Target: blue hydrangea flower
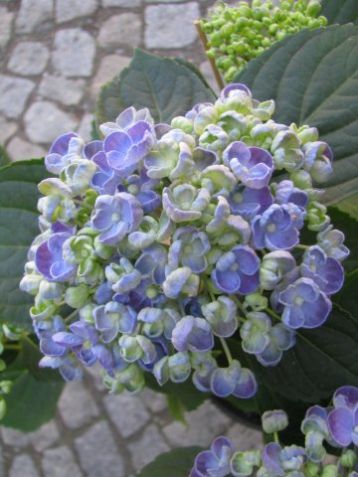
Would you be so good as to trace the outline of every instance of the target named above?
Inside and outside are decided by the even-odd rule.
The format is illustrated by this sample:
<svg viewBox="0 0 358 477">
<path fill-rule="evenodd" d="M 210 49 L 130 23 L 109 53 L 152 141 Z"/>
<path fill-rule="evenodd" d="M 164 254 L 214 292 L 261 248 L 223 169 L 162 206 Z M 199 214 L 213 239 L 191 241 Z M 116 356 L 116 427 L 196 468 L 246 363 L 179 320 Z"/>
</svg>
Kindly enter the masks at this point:
<svg viewBox="0 0 358 477">
<path fill-rule="evenodd" d="M 135 267 L 141 274 L 145 278 L 149 278 L 151 282 L 160 285 L 164 282 L 165 278 L 165 268 L 168 260 L 167 256 L 167 252 L 164 246 L 159 244 L 155 244 L 146 248 L 141 254 L 135 263 Z"/>
<path fill-rule="evenodd" d="M 328 426 L 331 436 L 340 447 L 347 447 L 352 443 L 356 446 L 358 446 L 358 388 L 353 386 L 343 386 L 336 391 L 333 398 L 334 408 L 329 413 L 327 419 Z"/>
<path fill-rule="evenodd" d="M 299 242 L 299 231 L 303 226 L 303 222 L 304 214 L 301 208 L 291 203 L 282 205 L 273 204 L 261 215 L 255 217 L 252 223 L 254 245 L 259 249 L 266 248 L 270 250 L 289 250 L 295 247 Z"/>
<path fill-rule="evenodd" d="M 305 449 L 294 445 L 283 448 L 278 444 L 273 441 L 265 446 L 262 456 L 263 464 L 266 470 L 269 471 L 269 477 L 284 477 L 288 471 L 298 471 L 302 470 L 302 472 L 296 472 L 294 477 L 304 477 L 303 470 L 303 465 L 305 461 Z"/>
<path fill-rule="evenodd" d="M 96 307 L 93 311 L 96 329 L 101 332 L 101 337 L 104 343 L 110 343 L 117 337 L 119 333 L 131 334 L 135 330 L 137 323 L 137 313 L 130 307 L 114 301 Z"/>
<path fill-rule="evenodd" d="M 185 316 L 177 323 L 172 333 L 172 342 L 175 348 L 179 351 L 205 352 L 213 348 L 214 342 L 212 331 L 210 326 L 205 319 L 191 316 Z"/>
<path fill-rule="evenodd" d="M 236 176 L 244 185 L 253 189 L 260 189 L 268 186 L 273 170 L 273 159 L 269 152 L 263 149 L 255 147 L 247 147 L 241 140 L 233 143 L 223 152 L 223 157 L 224 163 L 230 166 Z"/>
<path fill-rule="evenodd" d="M 80 157 L 84 144 L 82 140 L 76 133 L 71 132 L 62 135 L 57 138 L 53 143 L 50 148 L 49 152 L 45 158 L 45 165 L 48 171 L 54 174 L 59 175 L 67 164 L 75 157 Z"/>
<path fill-rule="evenodd" d="M 209 192 L 203 188 L 198 190 L 193 186 L 189 184 L 181 184 L 170 189 L 166 187 L 163 191 L 163 206 L 168 216 L 172 220 L 176 223 L 191 221 L 196 220 L 201 218 L 203 210 L 208 206 L 210 198 Z"/>
<path fill-rule="evenodd" d="M 126 186 L 119 186 L 118 190 L 128 192 L 134 195 L 140 203 L 143 209 L 144 213 L 148 214 L 154 211 L 160 207 L 161 203 L 161 198 L 159 194 L 154 190 L 158 185 L 159 181 L 151 179 L 144 170 L 140 170 L 140 174 L 134 174 L 126 178 Z"/>
<path fill-rule="evenodd" d="M 284 351 L 286 351 L 294 346 L 296 342 L 296 335 L 294 331 L 281 323 L 277 323 L 277 324 L 271 327 L 267 333 L 269 341 L 265 348 L 260 352 L 255 354 L 258 361 L 264 366 L 275 366 L 281 361 Z"/>
<path fill-rule="evenodd" d="M 317 237 L 319 246 L 324 250 L 328 257 L 334 258 L 340 261 L 342 261 L 348 257 L 350 252 L 348 248 L 344 244 L 345 237 L 343 233 L 337 229 L 333 229 L 333 226 L 329 226 L 325 228 L 325 229 L 318 233 Z"/>
<path fill-rule="evenodd" d="M 138 164 L 146 155 L 149 152 L 155 141 L 155 133 L 152 125 L 145 121 L 139 121 L 125 131 L 113 132 L 106 137 L 104 141 L 104 148 L 109 166 L 113 168 L 122 177 L 127 176 L 134 172 Z"/>
<path fill-rule="evenodd" d="M 131 106 L 122 111 L 118 116 L 114 122 L 107 122 L 100 125 L 100 129 L 103 134 L 107 136 L 114 132 L 119 131 L 126 131 L 139 122 L 143 121 L 152 125 L 155 124 L 148 108 L 144 108 L 137 110 Z"/>
<path fill-rule="evenodd" d="M 240 363 L 234 359 L 227 368 L 218 367 L 214 369 L 211 375 L 210 382 L 210 388 L 213 394 L 221 398 L 229 397 L 234 391 L 236 387 L 240 377 L 242 369 Z"/>
<path fill-rule="evenodd" d="M 304 191 L 296 187 L 295 187 L 294 183 L 290 180 L 282 180 L 277 186 L 275 190 L 275 201 L 279 204 L 283 204 L 292 203 L 304 209 L 305 209 L 308 203 L 308 194 Z"/>
<path fill-rule="evenodd" d="M 323 445 L 324 440 L 327 440 L 331 444 L 336 445 L 331 438 L 329 433 L 327 420 L 328 414 L 327 409 L 317 405 L 309 408 L 306 413 L 305 417 L 301 424 L 301 430 L 305 436 L 305 446 L 307 455 L 311 461 L 318 463 L 322 462 L 326 454 L 326 451 Z"/>
<path fill-rule="evenodd" d="M 40 244 L 36 251 L 35 258 L 36 269 L 49 281 L 65 282 L 75 273 L 76 265 L 70 263 L 64 258 L 63 249 L 65 242 L 73 235 L 68 232 L 59 232 L 53 234 L 45 241 Z"/>
<path fill-rule="evenodd" d="M 210 249 L 210 242 L 205 232 L 200 231 L 192 227 L 184 227 L 177 229 L 173 237 L 173 241 L 170 247 L 168 257 L 168 266 L 172 271 L 181 265 L 190 268 L 195 273 L 200 273 L 204 272 L 208 265 L 206 255 Z"/>
<path fill-rule="evenodd" d="M 251 219 L 258 215 L 262 214 L 273 202 L 273 198 L 268 187 L 264 187 L 260 189 L 254 189 L 240 185 L 237 185 L 230 194 L 228 200 L 232 213 L 240 215 L 246 219 Z"/>
<path fill-rule="evenodd" d="M 313 280 L 306 278 L 300 278 L 290 285 L 283 291 L 279 295 L 279 302 L 284 305 L 282 320 L 286 326 L 295 329 L 302 328 L 315 328 L 322 325 L 326 320 L 332 308 L 332 303 Z"/>
<path fill-rule="evenodd" d="M 220 291 L 231 294 L 237 293 L 244 294 L 252 293 L 257 289 L 259 282 L 259 272 L 260 262 L 253 249 L 245 245 L 239 245 L 221 256 L 217 262 L 215 268 L 212 273 L 212 279 L 214 284 Z"/>
<path fill-rule="evenodd" d="M 118 174 L 114 169 L 109 166 L 108 161 L 106 155 L 104 151 L 98 151 L 94 156 L 92 160 L 97 165 L 97 169 L 93 176 L 91 180 L 91 185 L 98 193 L 103 194 L 108 194 L 113 195 L 116 191 L 121 181 L 121 180 Z"/>
<path fill-rule="evenodd" d="M 318 285 L 323 292 L 329 295 L 336 293 L 342 288 L 344 280 L 344 269 L 338 260 L 327 256 L 323 250 L 318 246 L 312 246 L 305 252 L 301 266 L 301 270 L 302 276 L 310 278 Z"/>
<path fill-rule="evenodd" d="M 224 295 L 218 297 L 215 301 L 203 305 L 201 308 L 203 316 L 207 319 L 210 324 L 214 334 L 223 338 L 232 336 L 235 332 L 238 326 L 237 311 L 237 307 L 234 301 Z"/>
<path fill-rule="evenodd" d="M 218 437 L 213 442 L 209 450 L 200 452 L 197 456 L 195 460 L 194 466 L 190 474 L 190 477 L 224 477 L 230 474 L 230 465 L 229 465 L 231 457 L 234 451 L 231 441 L 224 437 Z"/>
<path fill-rule="evenodd" d="M 192 365 L 194 372 L 192 377 L 193 383 L 198 390 L 202 392 L 209 392 L 211 389 L 211 377 L 213 372 L 218 366 L 216 361 L 213 357 L 210 352 L 200 352 L 196 353 L 192 353 Z"/>
<path fill-rule="evenodd" d="M 272 290 L 276 288 L 279 283 L 283 280 L 285 276 L 295 269 L 296 265 L 296 261 L 294 257 L 288 252 L 283 250 L 277 250 L 266 254 L 263 258 L 262 263 L 260 269 L 260 284 L 263 289 L 268 290 Z"/>
<path fill-rule="evenodd" d="M 328 180 L 331 175 L 333 171 L 332 165 L 333 157 L 333 153 L 330 147 L 325 142 L 319 141 L 316 141 L 307 143 L 303 146 L 303 150 L 305 155 L 304 159 L 305 161 L 304 168 L 309 171 L 314 181 L 318 182 L 324 182 Z"/>
<path fill-rule="evenodd" d="M 102 195 L 97 198 L 95 205 L 94 214 L 92 220 L 92 227 L 100 232 L 99 239 L 102 243 L 109 245 L 113 245 L 117 244 L 128 234 L 136 229 L 142 220 L 143 212 L 139 202 L 131 195 L 122 191 L 113 196 L 107 195 Z"/>
</svg>

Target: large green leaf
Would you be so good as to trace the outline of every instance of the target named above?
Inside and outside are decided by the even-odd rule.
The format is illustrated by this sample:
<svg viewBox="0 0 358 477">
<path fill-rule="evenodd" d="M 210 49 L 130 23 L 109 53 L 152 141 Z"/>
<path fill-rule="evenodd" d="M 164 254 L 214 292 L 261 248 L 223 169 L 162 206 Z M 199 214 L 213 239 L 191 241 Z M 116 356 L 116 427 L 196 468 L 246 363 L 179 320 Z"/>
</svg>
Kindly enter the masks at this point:
<svg viewBox="0 0 358 477">
<path fill-rule="evenodd" d="M 36 206 L 39 195 L 37 185 L 46 175 L 46 171 L 41 160 L 33 160 L 17 162 L 0 169 L 0 322 L 15 324 L 29 330 L 31 326 L 28 311 L 32 301 L 31 297 L 19 290 L 19 282 L 23 274 L 28 248 L 35 236 L 39 233 L 37 221 L 38 215 Z"/>
<path fill-rule="evenodd" d="M 1 146 L 0 147 L 0 167 L 2 167 L 10 163 L 10 158 L 5 148 Z"/>
<path fill-rule="evenodd" d="M 329 24 L 345 24 L 351 22 L 357 24 L 358 22 L 358 4 L 357 0 L 323 0 L 322 5 L 322 13 L 328 20 Z"/>
<path fill-rule="evenodd" d="M 21 351 L 11 363 L 11 360 L 5 371 L 0 374 L 0 380 L 11 380 L 13 384 L 10 393 L 5 396 L 7 407 L 7 412 L 0 424 L 28 432 L 36 429 L 49 420 L 53 418 L 55 413 L 58 399 L 64 386 L 64 383 L 58 372 L 50 369 L 40 369 L 38 363 L 42 356 L 36 344 L 28 338 L 24 338 L 20 343 Z M 11 353 L 1 356 L 8 361 L 11 357 Z"/>
<path fill-rule="evenodd" d="M 350 254 L 347 259 L 343 263 L 344 267 L 347 272 L 352 272 L 358 268 L 358 237 L 357 233 L 358 227 L 358 223 L 355 219 L 345 212 L 340 210 L 335 207 L 329 207 L 328 212 L 332 223 L 334 227 L 344 232 L 345 236 L 345 245 L 350 249 Z"/>
<path fill-rule="evenodd" d="M 179 448 L 166 453 L 162 454 L 138 473 L 136 477 L 188 477 L 190 471 L 192 467 L 196 456 L 202 449 L 199 447 L 187 447 L 183 448 Z"/>
<path fill-rule="evenodd" d="M 358 386 L 358 320 L 340 306 L 335 307 L 325 325 L 317 329 L 311 330 L 300 330 L 297 334 L 297 342 L 295 347 L 285 353 L 283 358 L 278 366 L 271 368 L 265 368 L 255 364 L 255 373 L 262 382 L 273 391 L 290 400 L 310 403 L 319 402 L 329 398 L 337 387 L 347 383 Z"/>
<path fill-rule="evenodd" d="M 277 107 L 275 117 L 277 121 L 288 124 L 295 122 L 299 124 L 309 124 L 318 127 L 322 138 L 332 146 L 335 156 L 334 173 L 325 186 L 327 190 L 325 197 L 326 203 L 334 203 L 355 193 L 358 185 L 358 27 L 351 25 L 329 27 L 325 30 L 311 31 L 303 31 L 277 44 L 260 57 L 250 63 L 245 71 L 236 79 L 250 86 L 254 96 L 260 100 L 275 99 Z"/>
<path fill-rule="evenodd" d="M 130 65 L 118 76 L 112 81 L 106 85 L 102 89 L 97 107 L 97 122 L 113 121 L 124 108 L 131 106 L 138 108 L 148 107 L 156 122 L 169 122 L 174 117 L 185 113 L 199 102 L 211 101 L 216 97 L 200 73 L 189 63 L 181 59 L 177 60 L 153 55 L 137 49 Z"/>
</svg>

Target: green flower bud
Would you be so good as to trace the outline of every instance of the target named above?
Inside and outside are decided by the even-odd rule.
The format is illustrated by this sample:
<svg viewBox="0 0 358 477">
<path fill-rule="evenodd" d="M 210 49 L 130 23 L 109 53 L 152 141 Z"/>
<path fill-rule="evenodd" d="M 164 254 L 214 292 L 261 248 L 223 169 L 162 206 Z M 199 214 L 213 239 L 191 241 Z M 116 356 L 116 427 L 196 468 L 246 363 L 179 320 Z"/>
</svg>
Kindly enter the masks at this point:
<svg viewBox="0 0 358 477">
<path fill-rule="evenodd" d="M 268 306 L 268 301 L 267 297 L 264 296 L 257 292 L 258 293 L 254 293 L 245 296 L 244 304 L 243 305 L 245 309 L 251 309 L 255 311 L 261 311 L 265 310 Z"/>
<path fill-rule="evenodd" d="M 276 410 L 272 411 L 267 411 L 262 415 L 261 419 L 262 423 L 262 427 L 265 433 L 269 434 L 273 434 L 281 431 L 287 428 L 289 423 L 288 421 L 288 417 L 285 411 L 281 410 Z"/>
<path fill-rule="evenodd" d="M 11 390 L 13 382 L 9 380 L 2 380 L 4 381 L 0 381 L 0 393 L 5 394 L 9 394 L 9 393 Z"/>
<path fill-rule="evenodd" d="M 315 232 L 319 232 L 325 228 L 329 224 L 330 220 L 329 216 L 326 214 L 327 208 L 322 204 L 318 202 L 314 201 L 309 204 L 308 208 L 307 219 L 308 225 L 308 229 Z"/>
<path fill-rule="evenodd" d="M 349 469 L 353 469 L 357 463 L 358 459 L 356 454 L 353 450 L 349 449 L 346 449 L 342 454 L 339 461 L 342 466 Z"/>
<path fill-rule="evenodd" d="M 339 477 L 338 472 L 337 466 L 333 464 L 331 464 L 325 466 L 322 472 L 321 477 Z"/>
<path fill-rule="evenodd" d="M 74 287 L 70 287 L 66 289 L 65 296 L 65 303 L 71 307 L 76 309 L 84 306 L 88 299 L 89 295 L 89 287 L 85 284 L 81 284 Z"/>
<path fill-rule="evenodd" d="M 173 119 L 171 123 L 171 127 L 175 129 L 180 129 L 184 131 L 184 132 L 188 134 L 192 133 L 193 129 L 193 122 L 183 116 L 179 116 L 174 118 Z"/>
<path fill-rule="evenodd" d="M 301 189 L 308 189 L 312 188 L 312 180 L 311 176 L 308 171 L 301 170 L 299 171 L 295 171 L 291 173 L 290 178 L 293 182 L 295 186 Z"/>
<path fill-rule="evenodd" d="M 308 462 L 307 462 L 304 468 L 304 475 L 307 477 L 318 477 L 319 475 L 320 469 L 320 465 L 310 461 Z"/>
<path fill-rule="evenodd" d="M 79 317 L 83 320 L 89 323 L 93 323 L 94 321 L 93 314 L 93 310 L 95 307 L 96 306 L 92 303 L 88 303 L 88 304 L 82 307 L 79 311 Z"/>
</svg>

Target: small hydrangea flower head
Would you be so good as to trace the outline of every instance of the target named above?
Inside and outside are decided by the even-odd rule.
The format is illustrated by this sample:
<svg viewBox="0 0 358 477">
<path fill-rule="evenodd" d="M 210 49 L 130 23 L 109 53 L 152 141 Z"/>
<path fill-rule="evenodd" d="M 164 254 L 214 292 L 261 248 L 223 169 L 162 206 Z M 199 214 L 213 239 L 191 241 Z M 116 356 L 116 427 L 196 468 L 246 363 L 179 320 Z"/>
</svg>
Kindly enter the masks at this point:
<svg viewBox="0 0 358 477">
<path fill-rule="evenodd" d="M 63 247 L 66 241 L 71 237 L 71 233 L 67 232 L 58 232 L 49 237 L 48 240 L 44 241 L 37 249 L 35 257 L 35 262 L 37 270 L 46 278 L 50 281 L 64 282 L 70 278 L 75 272 L 75 266 L 64 259 L 63 252 Z"/>
<path fill-rule="evenodd" d="M 201 318 L 190 316 L 185 316 L 177 323 L 172 333 L 172 341 L 175 348 L 179 351 L 185 351 L 189 350 L 194 352 L 199 351 L 204 352 L 212 349 L 214 344 L 212 331 L 210 326 L 207 321 Z"/>
<path fill-rule="evenodd" d="M 305 458 L 305 452 L 304 448 L 293 445 L 289 447 L 282 448 L 279 444 L 273 442 L 266 445 L 264 449 L 262 459 L 264 468 L 268 471 L 268 475 L 272 476 L 283 477 L 286 475 L 286 471 L 298 471 L 302 470 Z M 294 474 L 296 476 L 304 477 L 303 472 Z"/>
<path fill-rule="evenodd" d="M 345 237 L 343 233 L 337 229 L 333 229 L 333 226 L 328 226 L 317 235 L 318 241 L 319 246 L 325 251 L 328 257 L 331 257 L 341 261 L 348 257 L 349 253 L 350 253 L 348 249 L 344 244 Z"/>
<path fill-rule="evenodd" d="M 232 213 L 240 215 L 246 219 L 251 219 L 258 215 L 262 214 L 273 202 L 273 198 L 268 187 L 264 187 L 260 189 L 255 189 L 238 185 L 231 192 L 228 199 Z"/>
<path fill-rule="evenodd" d="M 313 280 L 308 278 L 300 278 L 290 285 L 285 290 L 280 293 L 279 298 L 280 302 L 284 307 L 282 316 L 282 320 L 289 328 L 297 329 L 302 327 L 307 328 L 315 328 L 322 325 L 326 320 L 332 308 L 332 303 Z"/>
<path fill-rule="evenodd" d="M 337 390 L 333 398 L 334 408 L 330 412 L 327 419 L 329 430 L 334 441 L 341 447 L 347 447 L 352 443 L 356 446 L 358 446 L 358 388 L 353 386 L 343 386 Z"/>
<path fill-rule="evenodd" d="M 230 473 L 230 460 L 234 450 L 232 443 L 226 437 L 217 437 L 212 444 L 210 450 L 201 452 L 196 457 L 193 470 L 191 472 L 190 477 L 200 477 L 205 476 L 220 477 L 224 477 Z"/>
<path fill-rule="evenodd" d="M 240 335 L 242 339 L 242 346 L 245 352 L 252 354 L 261 354 L 270 343 L 269 332 L 272 325 L 270 317 L 266 313 L 260 312 L 251 312 L 246 315 L 247 319 L 241 327 L 240 330 Z"/>
<path fill-rule="evenodd" d="M 48 171 L 54 174 L 60 174 L 64 168 L 71 160 L 74 156 L 78 157 L 80 154 L 84 144 L 82 140 L 76 133 L 71 132 L 62 135 L 57 138 L 53 143 L 50 148 L 49 152 L 45 158 L 45 164 Z"/>
</svg>

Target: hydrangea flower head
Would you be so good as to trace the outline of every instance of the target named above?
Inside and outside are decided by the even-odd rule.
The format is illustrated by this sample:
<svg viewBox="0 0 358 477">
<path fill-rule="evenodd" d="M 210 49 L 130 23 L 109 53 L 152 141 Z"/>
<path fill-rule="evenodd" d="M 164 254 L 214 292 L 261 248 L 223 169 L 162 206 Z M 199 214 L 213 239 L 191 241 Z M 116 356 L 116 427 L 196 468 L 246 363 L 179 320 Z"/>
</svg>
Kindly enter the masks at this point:
<svg viewBox="0 0 358 477">
<path fill-rule="evenodd" d="M 54 176 L 39 184 L 40 233 L 31 246 L 21 288 L 35 296 L 31 315 L 44 357 L 40 365 L 55 368 L 68 380 L 79 378 L 81 365 L 92 366 L 97 362 L 102 369 L 105 383 L 111 391 L 139 391 L 145 384 L 144 373 L 151 373 L 160 385 L 170 381 L 179 383 L 191 378 L 198 389 L 222 397 L 249 399 L 255 394 L 259 385 L 251 369 L 242 366 L 226 340 L 233 336 L 240 341 L 243 352 L 250 354 L 263 366 L 275 366 L 295 343 L 296 329 L 320 327 L 328 318 L 331 307 L 331 295 L 339 291 L 343 283 L 342 261 L 348 254 L 342 233 L 334 229 L 312 185 L 312 178 L 329 172 L 332 160 L 331 149 L 319 139 L 315 128 L 280 125 L 271 119 L 274 109 L 274 101 L 256 102 L 246 85 L 232 84 L 225 87 L 216 102 L 196 105 L 183 116 L 173 118 L 170 124 L 155 124 L 148 109 L 126 108 L 115 121 L 100 126 L 103 137 L 87 144 L 75 133 L 64 134 L 54 142 L 44 163 Z M 218 443 L 207 462 L 215 475 L 219 475 L 228 447 Z M 304 229 L 317 232 L 317 243 L 302 244 Z M 297 458 L 282 450 L 281 466 Z M 238 470 L 244 462 L 238 457 L 235 465 Z M 65 305 L 72 308 L 67 318 Z"/>
</svg>

